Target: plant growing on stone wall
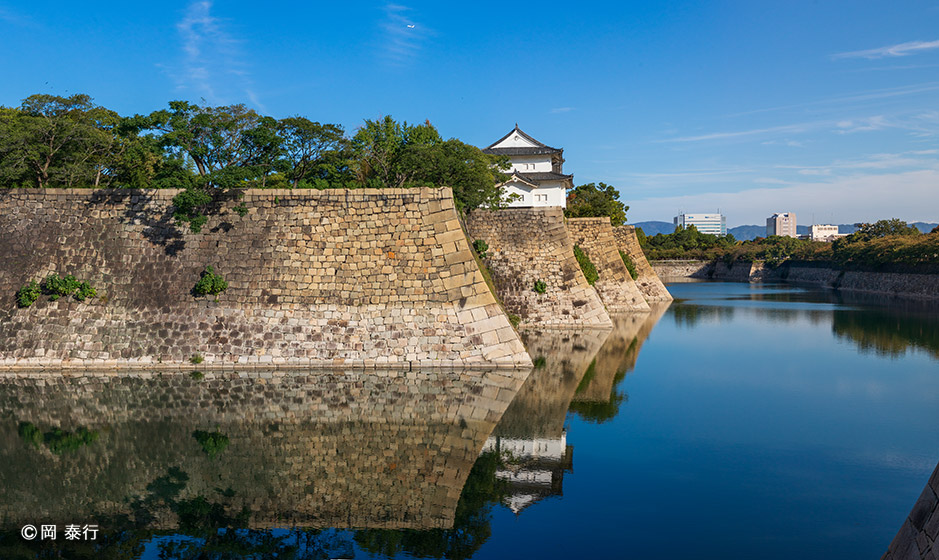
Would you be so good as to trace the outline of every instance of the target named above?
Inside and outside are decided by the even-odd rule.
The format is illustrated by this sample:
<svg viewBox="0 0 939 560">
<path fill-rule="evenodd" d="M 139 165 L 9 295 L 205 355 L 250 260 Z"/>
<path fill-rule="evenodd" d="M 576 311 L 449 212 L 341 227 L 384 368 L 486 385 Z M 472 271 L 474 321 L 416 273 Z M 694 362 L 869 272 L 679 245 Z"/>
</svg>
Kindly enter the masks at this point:
<svg viewBox="0 0 939 560">
<path fill-rule="evenodd" d="M 533 291 L 540 294 L 545 294 L 547 290 L 547 284 L 542 280 L 538 280 L 534 282 Z"/>
<path fill-rule="evenodd" d="M 80 282 L 77 289 L 73 295 L 74 299 L 80 302 L 84 302 L 87 299 L 96 297 L 97 295 L 95 288 L 88 283 L 83 281 L 84 282 Z"/>
<path fill-rule="evenodd" d="M 212 266 L 206 266 L 199 280 L 195 285 L 192 292 L 197 296 L 213 295 L 217 296 L 228 288 L 228 284 L 221 275 L 217 274 Z"/>
<path fill-rule="evenodd" d="M 248 212 L 248 208 L 245 206 L 243 202 L 238 205 L 233 208 L 233 209 L 240 217 L 244 217 Z"/>
<path fill-rule="evenodd" d="M 31 306 L 39 297 L 41 294 L 41 289 L 38 283 L 34 281 L 30 281 L 19 289 L 16 294 L 17 303 L 19 307 L 24 308 Z"/>
<path fill-rule="evenodd" d="M 477 239 L 472 244 L 474 249 L 481 259 L 487 259 L 487 252 L 489 247 L 486 241 Z"/>
<path fill-rule="evenodd" d="M 545 367 L 546 365 L 546 358 L 543 356 L 539 356 L 533 360 L 533 367 L 536 369 L 541 369 Z"/>
<path fill-rule="evenodd" d="M 575 257 L 577 260 L 589 285 L 594 285 L 597 280 L 598 280 L 599 276 L 595 266 L 583 250 L 578 245 L 574 245 L 573 249 Z"/>
<path fill-rule="evenodd" d="M 189 362 L 195 365 L 202 363 L 204 359 L 202 355 L 198 353 L 192 355 Z"/>
<path fill-rule="evenodd" d="M 197 430 L 192 433 L 193 438 L 201 445 L 204 452 L 208 455 L 210 459 L 214 459 L 215 457 L 226 449 L 230 442 L 228 437 L 217 429 L 213 432 L 209 432 Z"/>
<path fill-rule="evenodd" d="M 63 296 L 67 296 L 72 294 L 79 288 L 80 284 L 74 276 L 68 275 L 61 277 L 54 273 L 47 276 L 42 283 L 42 291 L 50 296 L 50 301 L 54 301 Z"/>
<path fill-rule="evenodd" d="M 633 280 L 636 280 L 638 277 L 638 271 L 635 264 L 631 258 L 625 251 L 619 250 L 620 255 Z"/>
<path fill-rule="evenodd" d="M 512 325 L 513 327 L 517 329 L 520 323 L 521 318 L 517 315 L 509 313 L 507 316 L 509 321 Z"/>
</svg>

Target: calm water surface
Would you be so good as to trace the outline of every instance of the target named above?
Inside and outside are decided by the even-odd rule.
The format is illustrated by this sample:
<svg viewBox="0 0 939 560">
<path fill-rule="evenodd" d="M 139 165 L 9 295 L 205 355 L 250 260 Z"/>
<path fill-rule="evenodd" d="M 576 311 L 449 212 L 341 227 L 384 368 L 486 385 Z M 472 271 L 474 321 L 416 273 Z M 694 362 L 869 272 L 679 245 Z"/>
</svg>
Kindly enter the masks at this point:
<svg viewBox="0 0 939 560">
<path fill-rule="evenodd" d="M 537 366 L 522 386 L 497 374 L 361 378 L 357 373 L 208 376 L 170 375 L 130 379 L 1 380 L 0 389 L 0 558 L 72 557 L 93 558 L 571 558 L 880 558 L 939 460 L 939 313 L 920 304 L 866 300 L 784 285 L 725 283 L 679 283 L 668 286 L 677 301 L 648 315 L 616 317 L 616 330 L 522 333 Z M 61 533 L 66 522 L 100 524 L 97 542 L 65 543 Z M 23 523 L 59 525 L 59 540 L 27 543 L 18 534 Z"/>
</svg>

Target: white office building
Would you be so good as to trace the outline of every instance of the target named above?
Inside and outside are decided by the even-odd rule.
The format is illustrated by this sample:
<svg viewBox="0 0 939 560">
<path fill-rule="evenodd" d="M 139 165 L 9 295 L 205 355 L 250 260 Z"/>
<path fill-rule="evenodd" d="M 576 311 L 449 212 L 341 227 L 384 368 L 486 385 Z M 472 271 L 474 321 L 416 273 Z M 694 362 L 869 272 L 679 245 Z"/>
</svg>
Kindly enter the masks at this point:
<svg viewBox="0 0 939 560">
<path fill-rule="evenodd" d="M 818 224 L 810 226 L 809 239 L 813 241 L 831 242 L 839 238 L 846 236 L 848 234 L 840 234 L 837 225 L 816 225 Z"/>
<path fill-rule="evenodd" d="M 709 234 L 722 236 L 727 234 L 726 223 L 726 217 L 721 214 L 690 214 L 682 213 L 675 217 L 673 221 L 676 228 L 680 227 L 684 229 L 693 225 L 699 232 Z"/>
</svg>

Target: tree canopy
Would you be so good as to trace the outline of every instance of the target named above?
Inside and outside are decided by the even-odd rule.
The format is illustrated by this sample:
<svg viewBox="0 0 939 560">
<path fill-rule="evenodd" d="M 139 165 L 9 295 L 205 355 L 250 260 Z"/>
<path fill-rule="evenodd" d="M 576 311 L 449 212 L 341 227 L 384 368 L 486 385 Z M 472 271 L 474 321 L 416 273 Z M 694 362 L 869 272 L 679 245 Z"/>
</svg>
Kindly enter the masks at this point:
<svg viewBox="0 0 939 560">
<path fill-rule="evenodd" d="M 626 222 L 626 212 L 630 209 L 619 200 L 620 194 L 613 186 L 600 182 L 599 185 L 592 183 L 577 186 L 567 194 L 567 205 L 565 212 L 565 217 L 600 217 L 609 216 L 614 227 L 622 225 Z"/>
</svg>

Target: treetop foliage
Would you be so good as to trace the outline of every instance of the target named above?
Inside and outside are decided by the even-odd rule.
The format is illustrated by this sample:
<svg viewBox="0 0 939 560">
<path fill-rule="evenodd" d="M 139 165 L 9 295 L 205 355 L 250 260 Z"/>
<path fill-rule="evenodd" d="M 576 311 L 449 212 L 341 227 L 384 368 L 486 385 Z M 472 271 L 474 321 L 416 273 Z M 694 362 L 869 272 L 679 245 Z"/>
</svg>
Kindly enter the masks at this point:
<svg viewBox="0 0 939 560">
<path fill-rule="evenodd" d="M 505 179 L 506 160 L 488 155 L 456 139 L 444 140 L 429 122 L 415 126 L 389 117 L 366 122 L 350 139 L 339 124 L 324 124 L 299 116 L 278 119 L 260 114 L 244 105 L 208 106 L 182 101 L 169 101 L 167 108 L 127 118 L 94 103 L 88 95 L 78 94 L 68 97 L 40 94 L 27 97 L 18 108 L 0 107 L 0 186 L 14 187 L 181 188 L 187 192 L 179 200 L 176 218 L 198 229 L 224 190 L 246 188 L 351 188 L 452 187 L 457 208 L 468 211 L 480 206 L 497 208 L 505 205 L 501 184 Z"/>
<path fill-rule="evenodd" d="M 609 216 L 613 227 L 623 225 L 626 221 L 626 212 L 630 209 L 619 200 L 620 194 L 613 186 L 600 182 L 599 185 L 592 183 L 580 185 L 568 192 L 565 213 L 565 217 L 602 217 Z"/>
</svg>

